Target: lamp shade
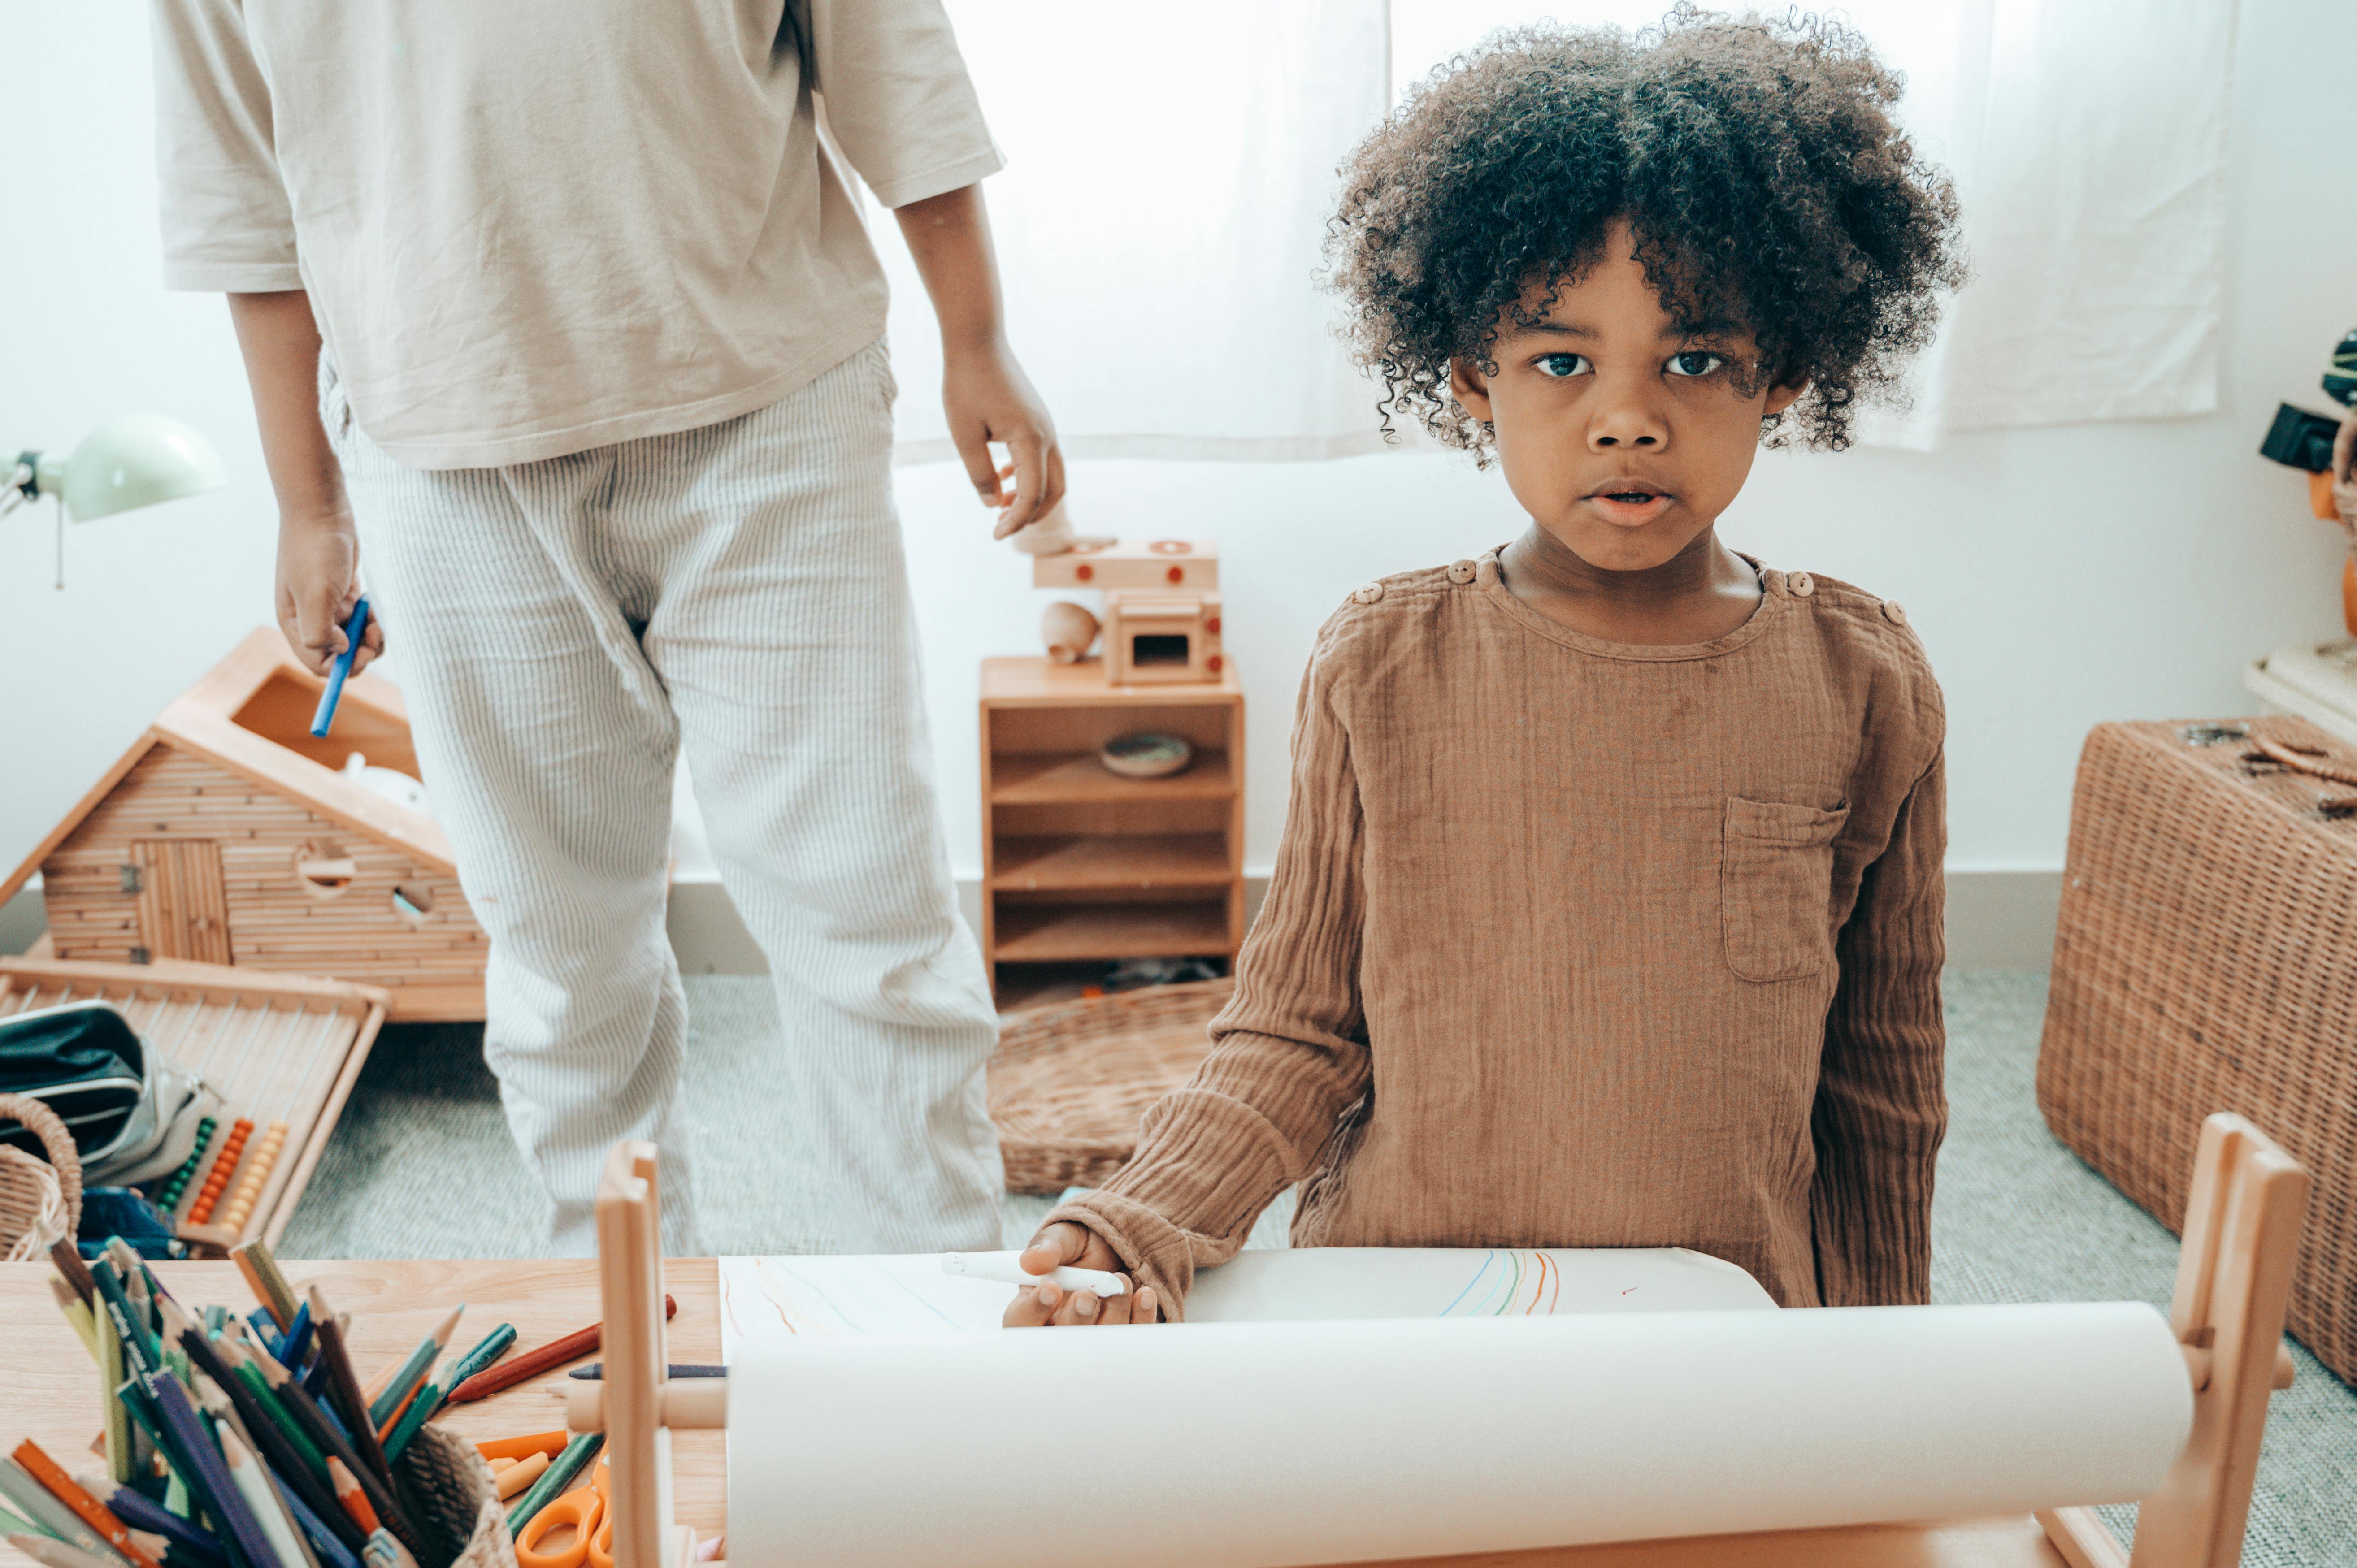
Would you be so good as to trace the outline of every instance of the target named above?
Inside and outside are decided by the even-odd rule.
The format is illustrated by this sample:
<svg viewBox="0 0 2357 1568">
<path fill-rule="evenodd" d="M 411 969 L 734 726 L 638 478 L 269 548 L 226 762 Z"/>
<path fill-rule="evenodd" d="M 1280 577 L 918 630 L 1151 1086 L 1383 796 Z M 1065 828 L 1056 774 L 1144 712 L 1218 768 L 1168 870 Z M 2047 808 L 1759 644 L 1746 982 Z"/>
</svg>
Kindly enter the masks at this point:
<svg viewBox="0 0 2357 1568">
<path fill-rule="evenodd" d="M 66 459 L 44 456 L 38 462 L 37 482 L 39 492 L 59 496 L 71 518 L 81 521 L 224 488 L 227 475 L 211 444 L 190 426 L 164 415 L 133 413 L 112 419 L 87 435 Z"/>
</svg>

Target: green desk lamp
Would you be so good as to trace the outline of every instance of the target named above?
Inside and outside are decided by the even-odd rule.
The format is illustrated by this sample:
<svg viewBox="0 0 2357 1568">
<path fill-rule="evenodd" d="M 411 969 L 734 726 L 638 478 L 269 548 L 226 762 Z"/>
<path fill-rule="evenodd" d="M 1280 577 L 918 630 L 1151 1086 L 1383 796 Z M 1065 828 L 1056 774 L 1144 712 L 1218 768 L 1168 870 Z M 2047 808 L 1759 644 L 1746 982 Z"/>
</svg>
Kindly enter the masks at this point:
<svg viewBox="0 0 2357 1568">
<path fill-rule="evenodd" d="M 115 417 L 90 434 L 64 458 L 29 450 L 20 454 L 0 491 L 0 517 L 32 500 L 48 497 L 59 502 L 57 586 L 62 588 L 63 521 L 69 512 L 77 522 L 225 488 L 225 469 L 211 445 L 194 429 L 178 421 L 154 413 L 133 413 Z"/>
</svg>

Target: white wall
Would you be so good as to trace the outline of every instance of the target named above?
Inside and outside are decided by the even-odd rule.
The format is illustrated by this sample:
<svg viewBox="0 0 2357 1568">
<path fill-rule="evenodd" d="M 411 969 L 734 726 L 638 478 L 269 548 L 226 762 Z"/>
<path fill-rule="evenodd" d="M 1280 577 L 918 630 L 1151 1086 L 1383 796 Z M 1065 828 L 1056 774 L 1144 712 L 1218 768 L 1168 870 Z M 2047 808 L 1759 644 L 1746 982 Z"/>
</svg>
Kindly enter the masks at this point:
<svg viewBox="0 0 2357 1568">
<path fill-rule="evenodd" d="M 1946 684 L 1951 714 L 1953 864 L 1973 869 L 2059 866 L 2077 744 L 2098 719 L 2249 712 L 2237 679 L 2244 660 L 2287 641 L 2337 632 L 2338 534 L 2306 517 L 2304 483 L 2254 454 L 2276 402 L 2323 403 L 2315 382 L 2330 343 L 2357 320 L 2357 220 L 2340 190 L 2341 72 L 2357 54 L 2357 9 L 2335 0 L 2243 0 L 2233 138 L 2232 252 L 2223 407 L 2201 420 L 1962 436 L 1939 454 L 1766 455 L 1724 527 L 1729 541 L 1770 561 L 1858 581 L 1906 604 Z M 0 144 L 11 148 L 13 227 L 0 253 L 7 355 L 0 377 L 0 446 L 68 444 L 112 412 L 145 406 L 190 419 L 221 447 L 232 481 L 225 493 L 70 531 L 68 591 L 49 589 L 48 510 L 0 522 L 0 866 L 13 865 L 164 703 L 268 612 L 274 515 L 221 301 L 157 289 L 144 8 L 129 0 L 0 0 L 0 24 L 24 70 L 0 97 Z M 1452 456 L 1417 453 L 1301 467 L 1098 462 L 1074 467 L 1074 506 L 1086 527 L 1145 535 L 1211 534 L 1222 543 L 1228 641 L 1250 693 L 1251 864 L 1265 866 L 1283 822 L 1285 738 L 1296 682 L 1316 626 L 1349 589 L 1376 574 L 1465 556 L 1520 531 L 1502 482 Z M 930 703 L 952 851 L 963 875 L 979 869 L 974 697 L 979 657 L 1032 650 L 1041 595 L 1028 587 L 1028 562 L 987 540 L 987 521 L 953 467 L 903 469 L 901 499 L 926 639 Z M 1141 374 L 1152 374 L 1152 344 L 1131 343 Z"/>
</svg>

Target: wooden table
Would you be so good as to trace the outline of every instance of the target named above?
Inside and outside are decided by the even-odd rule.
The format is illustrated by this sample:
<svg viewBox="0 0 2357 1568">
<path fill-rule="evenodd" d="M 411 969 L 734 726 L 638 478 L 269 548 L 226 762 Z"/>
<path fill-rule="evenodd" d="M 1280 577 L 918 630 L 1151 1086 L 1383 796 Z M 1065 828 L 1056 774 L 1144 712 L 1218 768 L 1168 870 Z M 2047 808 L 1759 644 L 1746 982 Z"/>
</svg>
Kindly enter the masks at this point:
<svg viewBox="0 0 2357 1568">
<path fill-rule="evenodd" d="M 598 1320 L 597 1265 L 586 1261 L 347 1261 L 281 1264 L 296 1289 L 315 1281 L 351 1319 L 350 1344 L 362 1378 L 410 1351 L 457 1300 L 468 1303 L 455 1342 L 463 1348 L 503 1321 L 515 1326 L 526 1349 Z M 1428 1568 L 2072 1568 L 2030 1517 L 2023 1515 L 1922 1526 L 1896 1525 L 1419 1559 Z M 0 1452 L 30 1435 L 70 1471 L 84 1467 L 99 1422 L 97 1369 L 54 1305 L 45 1263 L 0 1264 Z M 723 1530 L 726 1515 L 725 1436 L 719 1432 L 690 1431 L 673 1434 L 674 1514 L 704 1537 Z M 563 1427 L 563 1404 L 548 1391 L 567 1381 L 559 1369 L 480 1402 L 447 1408 L 438 1421 L 476 1441 Z M 670 1326 L 669 1359 L 675 1362 L 716 1362 L 721 1359 L 716 1265 L 712 1259 L 666 1261 L 665 1287 L 680 1306 Z M 224 1262 L 156 1264 L 157 1277 L 185 1305 L 225 1305 L 243 1313 L 257 1305 L 235 1266 Z M 0 1564 L 14 1568 L 30 1561 L 0 1541 Z"/>
</svg>

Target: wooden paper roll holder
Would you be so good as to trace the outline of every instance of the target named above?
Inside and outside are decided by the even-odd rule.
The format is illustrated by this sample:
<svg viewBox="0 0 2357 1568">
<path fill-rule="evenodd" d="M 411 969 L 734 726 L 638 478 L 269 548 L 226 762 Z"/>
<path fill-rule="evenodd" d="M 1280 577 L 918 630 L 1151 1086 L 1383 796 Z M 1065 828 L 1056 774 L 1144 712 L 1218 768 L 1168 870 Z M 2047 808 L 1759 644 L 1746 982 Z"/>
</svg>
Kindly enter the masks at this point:
<svg viewBox="0 0 2357 1568">
<path fill-rule="evenodd" d="M 2271 1391 L 2290 1386 L 2293 1366 L 2281 1334 L 2309 1186 L 2309 1173 L 2243 1117 L 2220 1112 L 2206 1119 L 2198 1148 L 2170 1317 L 2195 1389 L 2192 1433 L 2159 1489 L 2141 1501 L 2134 1552 L 2125 1552 L 2090 1508 L 2062 1508 L 2026 1517 L 1781 1531 L 1555 1548 L 1417 1562 L 1469 1568 L 2237 1568 Z M 726 1425 L 726 1380 L 666 1380 L 654 1146 L 626 1140 L 610 1153 L 597 1201 L 604 1336 L 604 1380 L 578 1383 L 567 1395 L 570 1429 L 608 1431 L 615 1568 L 681 1568 L 691 1561 L 693 1532 L 673 1522 L 668 1429 Z"/>
</svg>

